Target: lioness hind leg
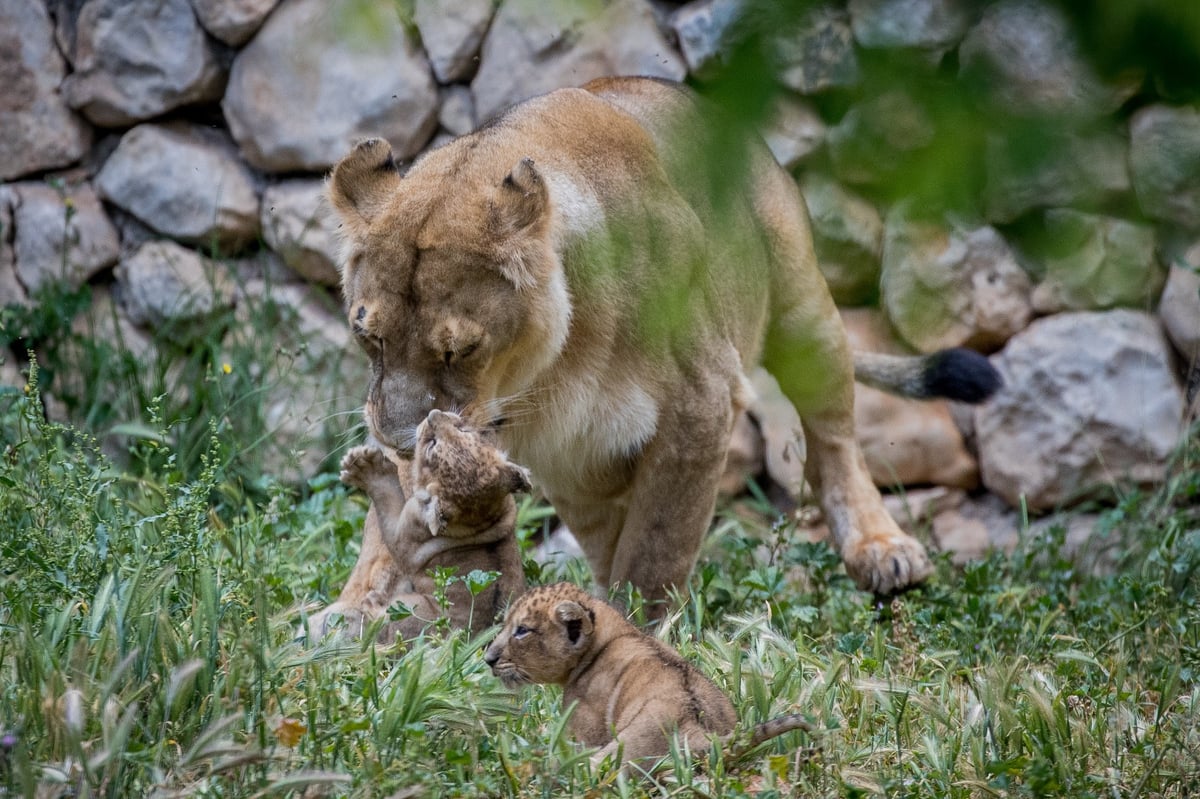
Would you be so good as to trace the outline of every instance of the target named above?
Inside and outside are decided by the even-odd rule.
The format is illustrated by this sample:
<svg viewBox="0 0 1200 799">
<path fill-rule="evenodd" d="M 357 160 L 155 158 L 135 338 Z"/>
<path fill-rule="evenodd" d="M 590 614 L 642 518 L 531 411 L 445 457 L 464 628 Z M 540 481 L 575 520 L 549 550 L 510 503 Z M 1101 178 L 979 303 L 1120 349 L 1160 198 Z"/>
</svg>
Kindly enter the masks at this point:
<svg viewBox="0 0 1200 799">
<path fill-rule="evenodd" d="M 816 492 L 835 544 L 849 574 L 860 588 L 888 595 L 923 581 L 933 570 L 923 545 L 898 527 L 883 505 L 854 434 L 853 416 L 854 388 L 851 356 L 840 321 L 830 301 L 825 312 L 814 313 L 821 305 L 815 302 L 808 307 L 797 308 L 775 320 L 769 333 L 764 361 L 800 415 L 807 446 L 806 477 Z"/>
</svg>

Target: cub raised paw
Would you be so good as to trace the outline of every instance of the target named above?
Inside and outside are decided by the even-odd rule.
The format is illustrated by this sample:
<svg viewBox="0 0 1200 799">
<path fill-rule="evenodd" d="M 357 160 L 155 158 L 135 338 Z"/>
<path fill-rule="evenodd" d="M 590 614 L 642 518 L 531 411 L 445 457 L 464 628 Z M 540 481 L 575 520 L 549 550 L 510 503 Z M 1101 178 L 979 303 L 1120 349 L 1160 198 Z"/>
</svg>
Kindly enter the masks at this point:
<svg viewBox="0 0 1200 799">
<path fill-rule="evenodd" d="M 352 448 L 345 454 L 341 462 L 339 478 L 344 484 L 361 490 L 370 495 L 377 491 L 399 488 L 398 473 L 400 465 L 392 461 L 382 449 L 369 445 L 361 445 Z"/>
</svg>

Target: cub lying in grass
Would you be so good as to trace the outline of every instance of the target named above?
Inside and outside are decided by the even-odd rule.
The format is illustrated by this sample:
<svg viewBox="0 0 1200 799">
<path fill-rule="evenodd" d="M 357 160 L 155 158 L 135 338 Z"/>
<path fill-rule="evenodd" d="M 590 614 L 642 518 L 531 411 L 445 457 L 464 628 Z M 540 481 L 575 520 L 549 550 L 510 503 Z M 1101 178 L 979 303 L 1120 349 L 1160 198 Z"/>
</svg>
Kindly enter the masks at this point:
<svg viewBox="0 0 1200 799">
<path fill-rule="evenodd" d="M 710 680 L 667 645 L 637 629 L 619 611 L 568 582 L 530 589 L 510 606 L 502 630 L 485 651 L 485 661 L 508 687 L 529 683 L 562 684 L 564 708 L 577 703 L 568 725 L 572 735 L 584 744 L 601 748 L 592 756 L 595 765 L 612 756 L 644 767 L 668 753 L 672 732 L 693 751 L 704 751 L 715 736 L 722 747 L 735 742 L 736 716 L 731 700 Z M 742 745 L 734 757 L 768 739 L 795 729 L 812 730 L 809 724 L 797 715 L 788 715 L 762 723 L 736 739 Z"/>
<path fill-rule="evenodd" d="M 513 493 L 530 489 L 526 470 L 510 462 L 484 432 L 469 425 L 458 414 L 432 410 L 417 429 L 417 443 L 411 463 L 372 445 L 355 447 L 342 460 L 341 480 L 368 493 L 375 519 L 369 519 L 364 541 L 378 537 L 390 556 L 380 574 L 372 575 L 364 598 L 343 597 L 309 621 L 310 638 L 323 636 L 333 615 L 340 614 L 349 630 L 357 634 L 397 602 L 406 605 L 414 615 L 382 627 L 380 641 L 415 638 L 429 624 L 445 614 L 451 626 L 478 633 L 490 625 L 505 604 L 524 589 L 523 566 L 515 536 L 516 506 Z M 454 579 L 444 588 L 448 607 L 444 613 L 437 599 L 434 570 L 451 567 L 458 578 L 475 570 L 500 573 L 500 577 L 475 597 L 461 580 Z"/>
</svg>

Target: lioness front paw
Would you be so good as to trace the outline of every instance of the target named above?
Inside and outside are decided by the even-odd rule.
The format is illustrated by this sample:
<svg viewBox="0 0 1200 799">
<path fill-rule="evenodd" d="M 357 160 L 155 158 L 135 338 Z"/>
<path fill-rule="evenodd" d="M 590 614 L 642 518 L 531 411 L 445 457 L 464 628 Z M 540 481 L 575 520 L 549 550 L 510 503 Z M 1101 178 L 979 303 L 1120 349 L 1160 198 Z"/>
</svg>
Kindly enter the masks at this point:
<svg viewBox="0 0 1200 799">
<path fill-rule="evenodd" d="M 898 531 L 894 533 L 864 537 L 842 553 L 847 573 L 856 583 L 860 589 L 883 595 L 891 595 L 916 585 L 925 580 L 934 570 L 924 546 L 913 537 Z"/>
<path fill-rule="evenodd" d="M 351 448 L 342 459 L 339 477 L 344 484 L 364 491 L 370 494 L 373 489 L 380 485 L 380 481 L 391 481 L 397 479 L 397 466 L 389 460 L 383 450 L 373 446 L 363 445 Z"/>
</svg>

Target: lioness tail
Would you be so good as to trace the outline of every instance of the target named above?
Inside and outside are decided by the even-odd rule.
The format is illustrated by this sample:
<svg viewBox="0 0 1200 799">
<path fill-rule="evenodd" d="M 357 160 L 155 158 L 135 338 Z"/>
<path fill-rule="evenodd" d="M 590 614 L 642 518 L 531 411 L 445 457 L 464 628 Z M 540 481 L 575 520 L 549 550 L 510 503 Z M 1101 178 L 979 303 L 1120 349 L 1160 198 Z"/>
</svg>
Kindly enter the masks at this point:
<svg viewBox="0 0 1200 799">
<path fill-rule="evenodd" d="M 863 384 L 902 396 L 917 399 L 945 398 L 974 404 L 982 402 L 992 396 L 1003 384 L 1002 377 L 985 356 L 964 347 L 941 350 L 925 356 L 900 356 L 861 352 L 854 353 L 855 380 Z"/>
</svg>

